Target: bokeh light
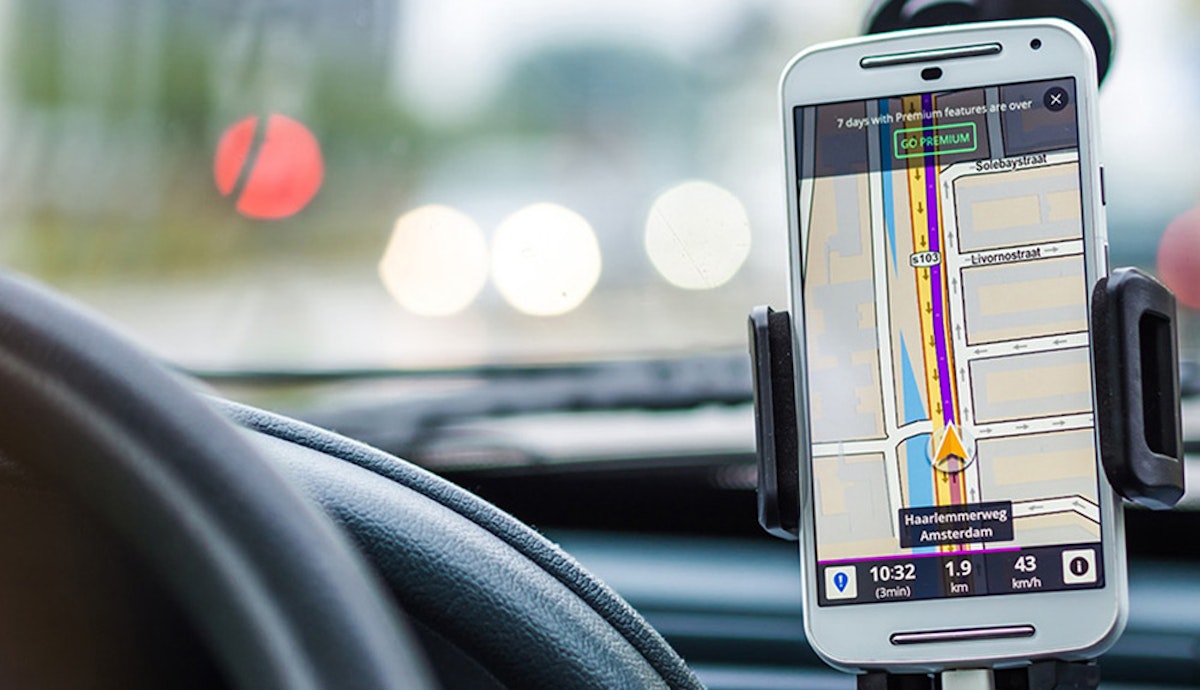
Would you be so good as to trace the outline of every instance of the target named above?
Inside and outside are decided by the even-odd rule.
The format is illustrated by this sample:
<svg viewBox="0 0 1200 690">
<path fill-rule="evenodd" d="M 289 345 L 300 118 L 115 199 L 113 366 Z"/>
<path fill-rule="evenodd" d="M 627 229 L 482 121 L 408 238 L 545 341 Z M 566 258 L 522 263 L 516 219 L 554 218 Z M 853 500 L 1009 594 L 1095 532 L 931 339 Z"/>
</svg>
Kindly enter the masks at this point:
<svg viewBox="0 0 1200 690">
<path fill-rule="evenodd" d="M 696 290 L 716 288 L 728 282 L 742 266 L 749 254 L 751 242 L 750 224 L 746 210 L 740 200 L 730 192 L 712 183 L 703 181 L 688 181 L 671 188 L 659 196 L 652 205 L 646 221 L 644 241 L 645 249 L 655 268 L 669 283 L 682 288 Z"/>
<path fill-rule="evenodd" d="M 504 220 L 496 230 L 492 245 L 492 276 L 497 289 L 513 307 L 524 313 L 539 316 L 551 316 L 567 313 L 581 304 L 597 283 L 601 270 L 601 256 L 594 230 L 584 218 L 572 210 L 550 203 L 539 203 L 521 209 Z"/>
<path fill-rule="evenodd" d="M 214 180 L 222 196 L 236 195 L 236 210 L 246 217 L 267 220 L 289 218 L 306 207 L 321 187 L 324 175 L 324 162 L 319 143 L 311 131 L 298 121 L 279 114 L 271 114 L 263 123 L 256 115 L 244 118 L 226 129 L 217 145 L 213 166 Z"/>
<path fill-rule="evenodd" d="M 1193 309 L 1200 309 L 1200 205 L 1176 217 L 1167 227 L 1160 241 L 1157 256 L 1157 271 L 1164 284 L 1173 291 L 1180 302 Z"/>
<path fill-rule="evenodd" d="M 398 219 L 379 266 L 379 274 L 388 292 L 405 309 L 422 316 L 447 316 L 460 312 L 472 303 L 486 282 L 488 271 L 488 250 L 484 234 L 476 222 L 460 211 L 442 205 L 427 205 L 410 211 Z"/>
</svg>

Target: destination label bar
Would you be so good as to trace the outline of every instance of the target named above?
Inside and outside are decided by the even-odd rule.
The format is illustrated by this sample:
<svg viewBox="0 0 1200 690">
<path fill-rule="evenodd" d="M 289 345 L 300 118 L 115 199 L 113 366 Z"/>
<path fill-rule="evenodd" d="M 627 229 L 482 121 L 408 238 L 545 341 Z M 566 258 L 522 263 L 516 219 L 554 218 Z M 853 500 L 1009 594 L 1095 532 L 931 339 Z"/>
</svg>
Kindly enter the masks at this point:
<svg viewBox="0 0 1200 690">
<path fill-rule="evenodd" d="M 900 541 L 903 548 L 953 544 L 1009 541 L 1013 540 L 1012 501 L 994 502 L 918 508 L 907 508 L 899 510 Z"/>
</svg>

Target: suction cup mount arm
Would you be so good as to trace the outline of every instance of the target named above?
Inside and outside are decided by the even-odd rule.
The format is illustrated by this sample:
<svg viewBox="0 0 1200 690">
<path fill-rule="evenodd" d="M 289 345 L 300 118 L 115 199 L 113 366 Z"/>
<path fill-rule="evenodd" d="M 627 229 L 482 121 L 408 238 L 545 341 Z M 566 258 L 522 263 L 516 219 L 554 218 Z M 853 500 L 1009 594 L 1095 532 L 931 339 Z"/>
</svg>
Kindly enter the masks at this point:
<svg viewBox="0 0 1200 690">
<path fill-rule="evenodd" d="M 1115 50 L 1115 26 L 1101 0 L 876 0 L 868 9 L 862 33 L 867 34 L 976 22 L 1041 18 L 1059 18 L 1074 24 L 1086 34 L 1093 46 L 1097 58 L 1098 82 L 1102 83 L 1109 70 Z"/>
</svg>

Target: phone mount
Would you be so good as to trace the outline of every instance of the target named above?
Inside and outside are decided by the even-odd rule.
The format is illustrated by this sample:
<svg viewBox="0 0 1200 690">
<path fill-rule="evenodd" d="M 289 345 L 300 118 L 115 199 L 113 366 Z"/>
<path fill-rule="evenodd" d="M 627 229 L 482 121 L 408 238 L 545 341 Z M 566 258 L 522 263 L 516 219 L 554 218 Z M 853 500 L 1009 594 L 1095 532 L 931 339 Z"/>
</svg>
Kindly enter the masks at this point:
<svg viewBox="0 0 1200 690">
<path fill-rule="evenodd" d="M 974 22 L 1042 18 L 1058 18 L 1072 23 L 1086 34 L 1096 54 L 1098 73 L 1098 83 L 1102 83 L 1111 65 L 1115 44 L 1115 27 L 1101 0 L 876 0 L 868 10 L 863 29 L 864 34 L 882 33 L 906 29 L 942 26 Z"/>
<path fill-rule="evenodd" d="M 1023 667 L 1000 669 L 968 669 L 944 672 L 937 677 L 927 674 L 890 674 L 882 672 L 871 672 L 858 676 L 858 690 L 1094 690 L 1099 687 L 1100 673 L 1098 665 L 1094 662 L 1066 662 L 1052 660 L 1035 662 Z"/>
<path fill-rule="evenodd" d="M 1092 296 L 1090 344 L 1096 395 L 1095 422 L 1098 432 L 1101 461 L 1110 484 L 1125 500 L 1155 510 L 1171 509 L 1184 494 L 1178 350 L 1174 295 L 1151 277 L 1131 267 L 1114 271 L 1095 285 Z M 796 390 L 805 383 L 797 380 L 793 348 L 797 342 L 790 315 L 761 305 L 750 312 L 749 327 L 754 390 L 758 468 L 758 521 L 769 534 L 797 541 L 801 527 L 799 474 L 801 453 Z M 875 0 L 868 11 L 862 33 L 869 34 L 964 23 L 1056 17 L 1077 26 L 1089 39 L 1096 55 L 1098 84 L 1107 76 L 1115 48 L 1115 27 L 1101 0 Z M 969 668 L 931 673 L 897 674 L 872 670 L 857 676 L 858 690 L 1096 690 L 1101 675 L 1096 662 L 1042 659 L 1009 669 Z"/>
<path fill-rule="evenodd" d="M 1183 454 L 1175 299 L 1172 293 L 1154 278 L 1134 268 L 1120 268 L 1098 281 L 1093 290 L 1090 334 L 1096 397 L 1095 422 L 1098 430 L 1101 461 L 1110 484 L 1125 500 L 1155 510 L 1171 509 L 1184 494 Z M 752 310 L 749 320 L 758 461 L 758 519 L 764 530 L 788 541 L 798 539 L 800 528 L 800 424 L 795 394 L 797 386 L 793 329 L 789 313 L 761 305 Z M 1099 676 L 1095 665 L 1047 661 L 1015 669 L 995 671 L 994 684 L 954 683 L 961 688 L 1040 690 L 1097 687 Z M 859 690 L 911 690 L 932 688 L 930 676 L 878 673 L 859 675 Z M 948 677 L 938 681 L 946 689 Z"/>
</svg>

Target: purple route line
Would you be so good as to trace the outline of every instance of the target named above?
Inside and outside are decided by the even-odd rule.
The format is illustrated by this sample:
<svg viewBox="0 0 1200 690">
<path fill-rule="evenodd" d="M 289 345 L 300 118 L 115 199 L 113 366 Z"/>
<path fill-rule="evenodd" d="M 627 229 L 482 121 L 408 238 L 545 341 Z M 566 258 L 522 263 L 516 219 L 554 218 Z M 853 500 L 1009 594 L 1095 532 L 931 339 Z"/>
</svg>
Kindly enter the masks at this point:
<svg viewBox="0 0 1200 690">
<path fill-rule="evenodd" d="M 968 549 L 942 552 L 889 555 L 860 558 L 825 560 L 818 561 L 818 565 L 832 565 L 873 561 L 906 560 L 934 557 L 954 557 L 964 555 L 1011 552 L 1020 551 L 1021 547 L 1006 547 L 1002 548 L 980 549 Z"/>
<path fill-rule="evenodd" d="M 949 368 L 942 295 L 942 275 L 941 264 L 936 264 L 930 267 L 931 303 L 944 424 L 955 423 L 955 413 L 951 388 L 951 375 Z M 940 252 L 939 210 L 936 182 L 936 159 L 931 147 L 925 158 L 926 197 L 929 252 Z M 922 95 L 922 106 L 924 113 L 931 114 L 922 119 L 928 136 L 933 137 L 932 122 L 932 95 L 927 93 Z"/>
</svg>

